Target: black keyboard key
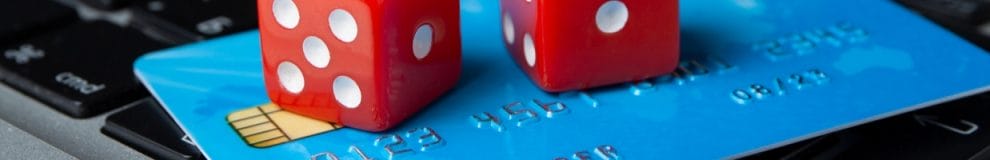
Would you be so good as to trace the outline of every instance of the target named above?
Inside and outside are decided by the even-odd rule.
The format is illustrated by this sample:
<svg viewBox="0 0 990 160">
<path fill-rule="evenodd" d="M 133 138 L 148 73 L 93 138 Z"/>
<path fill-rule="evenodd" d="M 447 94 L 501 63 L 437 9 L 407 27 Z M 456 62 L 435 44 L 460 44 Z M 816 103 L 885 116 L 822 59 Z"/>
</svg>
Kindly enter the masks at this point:
<svg viewBox="0 0 990 160">
<path fill-rule="evenodd" d="M 4 0 L 0 6 L 0 20 L 3 24 L 0 27 L 0 43 L 8 43 L 24 37 L 34 33 L 45 31 L 53 27 L 61 27 L 72 22 L 77 21 L 78 17 L 74 9 L 54 2 L 49 0 Z"/>
<path fill-rule="evenodd" d="M 865 126 L 854 134 L 864 138 L 861 142 L 857 143 L 848 148 L 839 158 L 846 157 L 863 157 L 869 159 L 882 158 L 905 159 L 970 159 L 982 150 L 990 145 L 990 134 L 985 126 L 990 124 L 990 105 L 990 100 L 984 96 L 966 99 L 896 117 L 884 123 Z M 873 155 L 856 156 L 869 153 Z"/>
<path fill-rule="evenodd" d="M 990 145 L 990 133 L 985 126 L 990 124 L 990 105 L 990 92 L 954 101 L 913 112 L 904 114 L 840 131 L 751 156 L 744 159 L 906 159 L 986 159 Z"/>
<path fill-rule="evenodd" d="M 246 30 L 256 28 L 257 24 L 256 5 L 257 1 L 239 0 L 135 0 L 134 7 L 140 10 L 175 24 L 181 28 L 198 34 L 205 37 L 214 37 Z"/>
<path fill-rule="evenodd" d="M 103 21 L 95 21 L 76 24 L 19 42 L 8 44 L 0 49 L 4 54 L 4 58 L 0 60 L 0 75 L 5 83 L 40 100 L 73 117 L 85 117 L 97 114 L 132 102 L 148 95 L 133 74 L 132 62 L 144 53 L 167 47 L 167 45 L 151 39 L 137 30 L 120 27 Z"/>
<path fill-rule="evenodd" d="M 119 9 L 127 5 L 131 0 L 80 0 L 80 1 L 88 6 L 99 9 L 106 10 L 114 10 Z"/>
<path fill-rule="evenodd" d="M 962 22 L 976 25 L 984 22 L 990 18 L 990 1 L 982 0 L 897 0 L 902 3 L 927 14 L 938 15 L 953 19 Z"/>
<path fill-rule="evenodd" d="M 121 111 L 107 117 L 105 125 L 102 129 L 103 133 L 155 159 L 204 159 L 201 153 L 196 146 L 184 140 L 185 134 L 176 124 L 163 108 L 154 100 L 149 98 L 138 102 L 139 103 L 129 108 Z"/>
</svg>

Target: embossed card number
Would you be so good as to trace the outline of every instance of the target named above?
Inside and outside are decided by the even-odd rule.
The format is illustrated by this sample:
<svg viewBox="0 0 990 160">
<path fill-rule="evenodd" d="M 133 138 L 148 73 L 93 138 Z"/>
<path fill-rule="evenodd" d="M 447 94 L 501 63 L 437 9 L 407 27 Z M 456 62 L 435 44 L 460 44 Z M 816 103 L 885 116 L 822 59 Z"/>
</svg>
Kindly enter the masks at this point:
<svg viewBox="0 0 990 160">
<path fill-rule="evenodd" d="M 540 122 L 541 116 L 550 119 L 551 119 L 557 116 L 566 114 L 570 112 L 567 106 L 561 102 L 554 102 L 546 103 L 533 99 L 535 100 L 524 102 L 513 102 L 503 106 L 498 110 L 503 114 L 494 114 L 490 112 L 484 112 L 476 114 L 470 116 L 469 120 L 474 123 L 476 128 L 483 128 L 488 127 L 500 132 L 504 131 L 503 121 L 515 127 L 522 127 L 533 123 Z"/>
<path fill-rule="evenodd" d="M 375 149 L 380 149 L 378 153 L 383 153 L 380 155 L 367 152 L 368 150 L 362 148 L 357 145 L 353 144 L 346 150 L 348 154 L 340 156 L 350 156 L 365 160 L 375 159 L 377 157 L 383 157 L 387 159 L 392 159 L 399 158 L 406 155 L 411 155 L 420 152 L 425 152 L 433 150 L 446 144 L 445 140 L 432 128 L 426 127 L 414 129 L 399 133 L 382 135 L 376 138 L 372 143 Z M 336 154 L 328 151 L 309 156 L 313 160 L 337 160 L 341 158 Z"/>
<path fill-rule="evenodd" d="M 760 83 L 753 83 L 747 87 L 733 90 L 730 95 L 734 101 L 740 104 L 746 104 L 756 100 L 763 99 L 773 95 L 782 96 L 791 91 L 797 91 L 812 86 L 816 86 L 824 84 L 830 80 L 829 76 L 824 72 L 818 69 L 810 69 L 808 71 L 797 73 L 782 77 L 775 78 L 768 86 Z"/>
<path fill-rule="evenodd" d="M 568 157 L 559 157 L 553 159 L 555 160 L 616 160 L 620 159 L 617 149 L 611 145 L 601 145 L 593 149 L 584 151 L 579 151 L 574 153 Z"/>
</svg>

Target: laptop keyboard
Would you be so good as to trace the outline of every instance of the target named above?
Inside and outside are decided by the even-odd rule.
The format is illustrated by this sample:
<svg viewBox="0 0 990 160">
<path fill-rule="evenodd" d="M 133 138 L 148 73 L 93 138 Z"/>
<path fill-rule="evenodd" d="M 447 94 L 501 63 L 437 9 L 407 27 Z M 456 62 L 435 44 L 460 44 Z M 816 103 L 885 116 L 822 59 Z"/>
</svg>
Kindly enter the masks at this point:
<svg viewBox="0 0 990 160">
<path fill-rule="evenodd" d="M 0 20 L 15 23 L 0 28 L 0 35 L 13 38 L 3 45 L 4 57 L 1 61 L 3 82 L 73 117 L 83 118 L 99 114 L 149 96 L 133 75 L 132 64 L 135 59 L 144 53 L 181 44 L 254 28 L 256 23 L 254 2 L 231 0 L 201 1 L 197 0 L 182 0 L 162 1 L 158 0 L 130 1 L 104 1 L 108 4 L 97 8 L 109 8 L 126 3 L 130 6 L 117 10 L 95 10 L 88 8 L 78 10 L 49 1 L 25 0 L 14 0 L 14 5 L 5 5 L 1 12 L 6 12 Z M 17 16 L 25 14 L 42 16 Z"/>
<path fill-rule="evenodd" d="M 256 28 L 257 24 L 255 1 L 227 0 L 77 0 L 84 5 L 74 7 L 50 0 L 7 0 L 0 7 L 0 20 L 6 23 L 0 26 L 0 45 L 3 56 L 0 60 L 0 81 L 72 117 L 83 118 L 94 116 L 136 102 L 133 107 L 114 113 L 107 118 L 103 133 L 156 159 L 203 159 L 202 155 L 193 144 L 183 141 L 184 134 L 133 75 L 132 65 L 135 59 L 144 53 Z M 954 155 L 959 158 L 986 156 L 985 149 L 990 143 L 990 134 L 978 133 L 962 134 L 941 125 L 965 129 L 971 123 L 989 123 L 977 119 L 989 112 L 979 105 L 990 102 L 990 93 L 860 126 L 776 149 L 749 157 L 758 159 L 779 158 L 788 159 L 798 157 L 798 159 L 869 153 L 898 153 L 897 150 L 878 150 L 877 148 L 909 149 L 931 155 Z M 980 45 L 986 49 L 990 48 L 990 2 L 979 0 L 898 0 L 971 41 Z M 906 155 L 889 154 L 893 156 L 910 157 Z M 866 144 L 874 147 L 861 147 Z"/>
<path fill-rule="evenodd" d="M 0 60 L 0 80 L 7 85 L 71 117 L 86 118 L 102 114 L 138 101 L 137 105 L 115 113 L 107 117 L 103 133 L 153 158 L 160 159 L 203 159 L 196 147 L 182 140 L 185 135 L 157 103 L 149 98 L 149 94 L 134 76 L 132 66 L 135 59 L 145 53 L 160 49 L 198 41 L 255 28 L 257 24 L 255 1 L 227 0 L 79 0 L 83 5 L 74 7 L 57 1 L 39 0 L 8 0 L 0 8 L 0 20 L 6 23 L 0 26 L 0 49 L 3 56 Z"/>
<path fill-rule="evenodd" d="M 130 76 L 132 62 L 142 53 L 164 48 L 171 45 L 156 41 L 143 35 L 138 29 L 120 27 L 107 22 L 95 21 L 72 24 L 55 30 L 32 36 L 20 42 L 7 45 L 5 52 L 5 60 L 0 63 L 18 78 L 6 78 L 5 82 L 45 102 L 68 115 L 75 117 L 88 117 L 118 107 L 147 95 L 133 76 Z"/>
</svg>

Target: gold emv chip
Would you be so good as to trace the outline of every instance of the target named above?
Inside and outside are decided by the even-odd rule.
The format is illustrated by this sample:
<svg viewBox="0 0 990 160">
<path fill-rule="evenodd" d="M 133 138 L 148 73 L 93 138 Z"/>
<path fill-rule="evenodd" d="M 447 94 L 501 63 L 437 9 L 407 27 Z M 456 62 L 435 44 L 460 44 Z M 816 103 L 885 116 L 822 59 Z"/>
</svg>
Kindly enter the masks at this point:
<svg viewBox="0 0 990 160">
<path fill-rule="evenodd" d="M 266 104 L 234 112 L 227 116 L 227 121 L 236 131 L 243 140 L 251 146 L 260 148 L 273 146 L 294 140 L 337 129 L 343 127 L 340 125 L 310 118 L 290 112 L 285 111 L 275 104 L 269 103 Z"/>
</svg>

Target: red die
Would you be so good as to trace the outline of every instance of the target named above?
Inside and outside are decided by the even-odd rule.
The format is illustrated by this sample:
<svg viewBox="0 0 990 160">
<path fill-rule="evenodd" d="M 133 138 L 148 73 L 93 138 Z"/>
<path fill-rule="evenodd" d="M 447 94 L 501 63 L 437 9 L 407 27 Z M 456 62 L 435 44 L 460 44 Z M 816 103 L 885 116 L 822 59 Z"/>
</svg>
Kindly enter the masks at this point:
<svg viewBox="0 0 990 160">
<path fill-rule="evenodd" d="M 258 0 L 265 81 L 269 96 L 273 102 L 290 111 L 322 120 L 339 123 L 350 127 L 372 131 L 382 131 L 394 126 L 409 117 L 454 86 L 460 73 L 461 55 L 459 20 L 459 0 Z"/>
<path fill-rule="evenodd" d="M 671 72 L 677 66 L 679 47 L 678 5 L 677 0 L 501 0 L 503 30 L 507 47 L 523 70 L 544 90 L 554 92 L 580 89 L 644 79 Z"/>
</svg>

